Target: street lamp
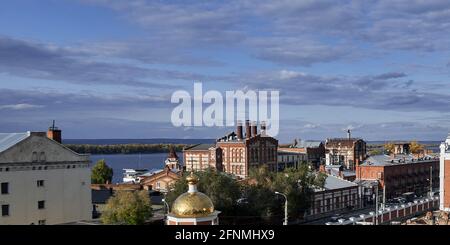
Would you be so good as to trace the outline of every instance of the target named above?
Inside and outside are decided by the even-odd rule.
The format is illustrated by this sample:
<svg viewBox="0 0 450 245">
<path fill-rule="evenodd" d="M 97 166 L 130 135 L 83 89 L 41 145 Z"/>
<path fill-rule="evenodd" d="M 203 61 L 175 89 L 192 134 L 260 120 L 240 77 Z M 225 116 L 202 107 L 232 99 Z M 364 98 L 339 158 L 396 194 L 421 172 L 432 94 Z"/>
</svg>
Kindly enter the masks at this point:
<svg viewBox="0 0 450 245">
<path fill-rule="evenodd" d="M 275 194 L 283 196 L 285 199 L 285 215 L 283 225 L 288 225 L 288 211 L 287 207 L 288 203 L 287 196 L 284 194 L 277 191 L 276 190 Z"/>
<path fill-rule="evenodd" d="M 165 199 L 162 199 L 162 201 L 165 205 L 165 207 L 167 210 L 168 211 L 164 213 L 164 216 L 166 220 L 168 213 L 169 215 L 170 209 L 170 208 L 168 204 Z"/>
</svg>

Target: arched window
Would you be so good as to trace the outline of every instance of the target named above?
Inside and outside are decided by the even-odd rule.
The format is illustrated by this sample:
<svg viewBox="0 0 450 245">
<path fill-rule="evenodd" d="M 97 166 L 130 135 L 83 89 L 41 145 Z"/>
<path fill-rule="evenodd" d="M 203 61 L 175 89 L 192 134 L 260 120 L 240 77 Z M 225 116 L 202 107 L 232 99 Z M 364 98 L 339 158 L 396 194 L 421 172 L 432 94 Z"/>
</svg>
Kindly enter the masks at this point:
<svg viewBox="0 0 450 245">
<path fill-rule="evenodd" d="M 46 157 L 45 152 L 41 152 L 39 157 L 39 161 L 41 162 L 45 162 L 46 161 Z"/>
<path fill-rule="evenodd" d="M 37 162 L 38 160 L 37 152 L 32 152 L 32 162 Z"/>
</svg>

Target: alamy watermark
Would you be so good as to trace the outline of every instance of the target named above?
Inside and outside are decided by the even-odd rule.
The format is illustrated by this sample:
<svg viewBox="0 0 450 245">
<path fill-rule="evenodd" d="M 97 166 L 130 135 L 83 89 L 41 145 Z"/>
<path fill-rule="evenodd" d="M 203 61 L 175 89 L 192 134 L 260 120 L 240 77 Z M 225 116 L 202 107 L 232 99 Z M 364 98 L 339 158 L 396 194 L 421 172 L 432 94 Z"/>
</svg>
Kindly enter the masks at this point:
<svg viewBox="0 0 450 245">
<path fill-rule="evenodd" d="M 221 126 L 235 126 L 236 121 L 243 121 L 248 120 L 266 123 L 266 133 L 273 137 L 277 136 L 279 132 L 279 91 L 263 91 L 245 90 L 225 91 L 225 101 L 223 95 L 218 91 L 214 90 L 210 90 L 203 94 L 203 87 L 202 83 L 194 83 L 194 93 L 193 97 L 188 91 L 183 90 L 179 90 L 173 93 L 171 99 L 171 103 L 179 104 L 173 110 L 171 116 L 172 123 L 176 128 L 181 126 L 190 127 L 194 126 L 199 127 L 204 126 L 208 127 Z"/>
</svg>

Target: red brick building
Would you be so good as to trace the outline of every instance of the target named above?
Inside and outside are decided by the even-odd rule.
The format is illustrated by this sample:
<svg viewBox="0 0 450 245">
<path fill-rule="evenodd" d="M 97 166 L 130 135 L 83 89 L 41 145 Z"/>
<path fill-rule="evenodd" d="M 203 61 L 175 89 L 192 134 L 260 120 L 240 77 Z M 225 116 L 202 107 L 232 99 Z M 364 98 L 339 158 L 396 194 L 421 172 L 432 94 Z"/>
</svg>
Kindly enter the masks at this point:
<svg viewBox="0 0 450 245">
<path fill-rule="evenodd" d="M 275 171 L 277 168 L 277 156 L 278 140 L 265 134 L 266 130 L 264 123 L 261 127 L 261 131 L 259 134 L 256 123 L 251 125 L 249 121 L 246 121 L 246 133 L 244 138 L 242 124 L 238 124 L 236 132 L 233 132 L 221 138 L 217 139 L 215 144 L 208 145 L 202 144 L 187 148 L 183 151 L 186 170 L 189 171 L 193 168 L 195 170 L 203 170 L 207 168 L 211 168 L 229 173 L 241 178 L 245 178 L 249 175 L 249 168 L 263 165 L 267 165 L 269 169 Z"/>
<path fill-rule="evenodd" d="M 415 158 L 414 155 L 399 155 L 377 155 L 369 157 L 361 164 L 356 167 L 356 177 L 357 181 L 378 181 L 380 191 L 386 186 L 386 198 L 392 198 L 400 196 L 404 193 L 410 192 L 414 192 L 418 195 L 427 195 L 430 191 L 430 177 L 432 174 L 432 184 L 434 189 L 439 188 L 439 158 L 435 156 L 428 156 L 421 158 Z"/>
<path fill-rule="evenodd" d="M 364 140 L 357 138 L 350 138 L 350 134 L 348 138 L 341 138 L 327 139 L 325 143 L 326 157 L 326 165 L 343 165 L 347 169 L 351 170 L 355 170 L 356 166 L 357 166 L 363 162 L 367 155 L 366 144 Z"/>
<path fill-rule="evenodd" d="M 450 212 L 450 133 L 445 142 L 442 143 L 440 147 L 440 202 L 440 210 Z"/>
</svg>

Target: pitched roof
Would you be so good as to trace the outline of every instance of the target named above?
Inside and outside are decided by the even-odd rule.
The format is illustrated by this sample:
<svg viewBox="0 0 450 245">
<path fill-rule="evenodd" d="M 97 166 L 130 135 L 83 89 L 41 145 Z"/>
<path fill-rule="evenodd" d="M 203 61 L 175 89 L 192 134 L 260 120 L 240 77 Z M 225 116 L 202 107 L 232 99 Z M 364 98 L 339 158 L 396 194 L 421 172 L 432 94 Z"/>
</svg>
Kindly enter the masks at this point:
<svg viewBox="0 0 450 245">
<path fill-rule="evenodd" d="M 30 132 L 25 132 L 27 133 L 0 133 L 0 152 L 2 152 L 17 144 L 30 136 Z"/>
<path fill-rule="evenodd" d="M 324 188 L 327 190 L 339 189 L 343 188 L 352 187 L 358 186 L 358 185 L 352 182 L 345 180 L 339 178 L 331 175 L 328 175 L 325 182 Z"/>
<path fill-rule="evenodd" d="M 189 147 L 185 148 L 184 150 L 194 151 L 199 150 L 204 151 L 209 149 L 210 148 L 216 146 L 213 144 L 199 144 Z"/>
<path fill-rule="evenodd" d="M 327 147 L 353 147 L 353 145 L 356 141 L 363 140 L 359 138 L 333 138 L 331 139 L 327 139 L 325 145 Z"/>
<path fill-rule="evenodd" d="M 297 146 L 295 147 L 300 148 L 314 148 L 321 147 L 319 146 L 323 143 L 319 141 L 305 141 L 301 140 L 303 141 L 299 141 Z"/>
</svg>

